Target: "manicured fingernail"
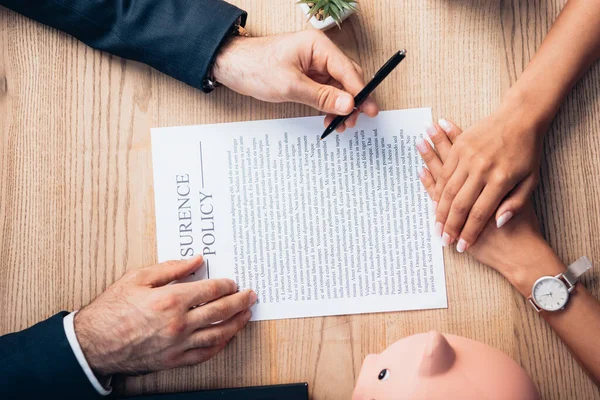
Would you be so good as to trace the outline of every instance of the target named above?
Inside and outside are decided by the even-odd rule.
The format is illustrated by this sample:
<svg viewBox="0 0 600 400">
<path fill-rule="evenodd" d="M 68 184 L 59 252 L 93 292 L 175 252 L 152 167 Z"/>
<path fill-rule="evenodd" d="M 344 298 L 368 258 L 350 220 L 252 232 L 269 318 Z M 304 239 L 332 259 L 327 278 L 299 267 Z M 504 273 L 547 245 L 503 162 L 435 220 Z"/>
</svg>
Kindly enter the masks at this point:
<svg viewBox="0 0 600 400">
<path fill-rule="evenodd" d="M 429 121 L 427 121 L 426 123 L 425 121 L 426 134 L 427 132 L 428 136 L 433 137 L 437 132 L 437 130 L 433 124 Z"/>
<path fill-rule="evenodd" d="M 249 299 L 251 304 L 255 304 L 258 298 L 257 299 L 257 294 L 253 291 L 252 291 L 249 296 Z"/>
<path fill-rule="evenodd" d="M 415 142 L 416 146 L 419 151 L 419 152 L 423 153 L 427 152 L 427 147 L 424 140 L 421 138 L 417 138 Z"/>
<path fill-rule="evenodd" d="M 349 96 L 344 96 L 339 96 L 336 100 L 335 107 L 337 111 L 341 114 L 346 114 L 350 112 L 352 107 L 352 98 Z"/>
<path fill-rule="evenodd" d="M 417 173 L 418 171 L 418 176 L 422 179 L 424 179 L 426 176 L 424 169 L 425 168 L 419 167 Z"/>
<path fill-rule="evenodd" d="M 442 236 L 443 226 L 444 225 L 440 222 L 436 222 L 434 228 L 434 230 L 435 236 L 440 237 Z"/>
<path fill-rule="evenodd" d="M 500 216 L 497 221 L 497 228 L 501 228 L 503 226 L 514 216 L 513 212 L 509 211 L 507 211 Z"/>
<path fill-rule="evenodd" d="M 435 213 L 437 209 L 438 203 L 439 202 L 433 201 L 432 204 L 433 212 Z"/>
<path fill-rule="evenodd" d="M 465 240 L 461 239 L 460 239 L 457 244 L 456 249 L 459 253 L 463 253 L 466 249 L 468 244 L 467 243 Z"/>
<path fill-rule="evenodd" d="M 450 133 L 450 132 L 452 128 L 451 124 L 446 120 L 444 119 L 440 119 L 439 118 L 438 123 L 440 126 L 446 133 Z"/>
<path fill-rule="evenodd" d="M 452 239 L 448 234 L 444 232 L 442 236 L 442 246 L 446 247 L 447 246 L 449 245 Z"/>
</svg>

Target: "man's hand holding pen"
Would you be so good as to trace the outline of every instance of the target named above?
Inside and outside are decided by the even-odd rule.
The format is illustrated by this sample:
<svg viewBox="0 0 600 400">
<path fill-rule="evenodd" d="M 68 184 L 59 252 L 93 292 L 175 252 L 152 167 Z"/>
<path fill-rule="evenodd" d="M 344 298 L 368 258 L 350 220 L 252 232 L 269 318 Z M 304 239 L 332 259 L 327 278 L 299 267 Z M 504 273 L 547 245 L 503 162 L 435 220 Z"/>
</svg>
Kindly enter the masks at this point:
<svg viewBox="0 0 600 400">
<path fill-rule="evenodd" d="M 354 98 L 365 86 L 362 68 L 346 55 L 321 31 L 309 30 L 291 34 L 256 38 L 237 37 L 228 42 L 217 57 L 214 71 L 215 79 L 222 84 L 239 93 L 270 102 L 296 102 L 305 104 L 329 114 L 328 118 L 332 119 L 337 115 L 351 114 L 355 107 Z M 360 111 L 371 117 L 377 116 L 379 109 L 373 98 L 367 97 L 360 107 Z M 346 122 L 345 126 L 354 127 L 359 113 L 354 113 Z"/>
</svg>

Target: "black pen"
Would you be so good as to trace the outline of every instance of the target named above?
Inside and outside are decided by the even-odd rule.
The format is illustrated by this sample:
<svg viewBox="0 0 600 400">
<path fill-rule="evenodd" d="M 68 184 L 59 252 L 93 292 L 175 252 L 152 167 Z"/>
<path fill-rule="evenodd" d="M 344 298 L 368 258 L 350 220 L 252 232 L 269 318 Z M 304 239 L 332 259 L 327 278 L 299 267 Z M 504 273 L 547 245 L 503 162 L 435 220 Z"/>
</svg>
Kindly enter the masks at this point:
<svg viewBox="0 0 600 400">
<path fill-rule="evenodd" d="M 360 106 L 377 87 L 396 67 L 406 56 L 406 50 L 400 50 L 389 59 L 374 76 L 372 80 L 358 93 L 354 99 L 355 106 L 353 112 L 357 111 Z M 321 140 L 325 139 L 328 135 L 339 127 L 352 113 L 344 116 L 336 116 L 325 130 L 320 139 Z"/>
</svg>

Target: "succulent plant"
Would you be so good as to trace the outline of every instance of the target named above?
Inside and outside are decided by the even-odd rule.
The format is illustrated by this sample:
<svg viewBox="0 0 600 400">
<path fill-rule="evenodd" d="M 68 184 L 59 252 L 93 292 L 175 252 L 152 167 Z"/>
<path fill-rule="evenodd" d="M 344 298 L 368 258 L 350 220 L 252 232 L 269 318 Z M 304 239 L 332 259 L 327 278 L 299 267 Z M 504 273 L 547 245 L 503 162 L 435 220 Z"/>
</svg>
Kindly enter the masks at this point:
<svg viewBox="0 0 600 400">
<path fill-rule="evenodd" d="M 337 25 L 341 27 L 342 18 L 345 10 L 358 11 L 356 6 L 358 2 L 357 0 L 299 0 L 296 4 L 306 4 L 310 7 L 309 18 L 315 18 L 320 21 L 322 21 L 331 16 Z"/>
</svg>

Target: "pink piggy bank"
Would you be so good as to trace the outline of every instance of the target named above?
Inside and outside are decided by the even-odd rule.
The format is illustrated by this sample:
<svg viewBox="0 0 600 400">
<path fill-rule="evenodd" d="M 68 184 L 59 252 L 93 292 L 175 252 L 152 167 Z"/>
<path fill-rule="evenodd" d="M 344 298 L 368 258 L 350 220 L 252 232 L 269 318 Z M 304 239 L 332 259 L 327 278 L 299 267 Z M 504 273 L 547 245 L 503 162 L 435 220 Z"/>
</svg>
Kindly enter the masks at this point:
<svg viewBox="0 0 600 400">
<path fill-rule="evenodd" d="M 539 399 L 540 397 L 534 384 L 524 370 L 513 360 L 503 353 L 479 342 L 457 336 L 432 331 L 405 338 L 393 344 L 380 354 L 367 356 L 362 367 L 353 396 L 353 400 L 376 400 L 395 399 L 428 400 L 443 399 L 448 400 L 457 399 L 466 400 L 495 399 L 500 400 Z"/>
</svg>

